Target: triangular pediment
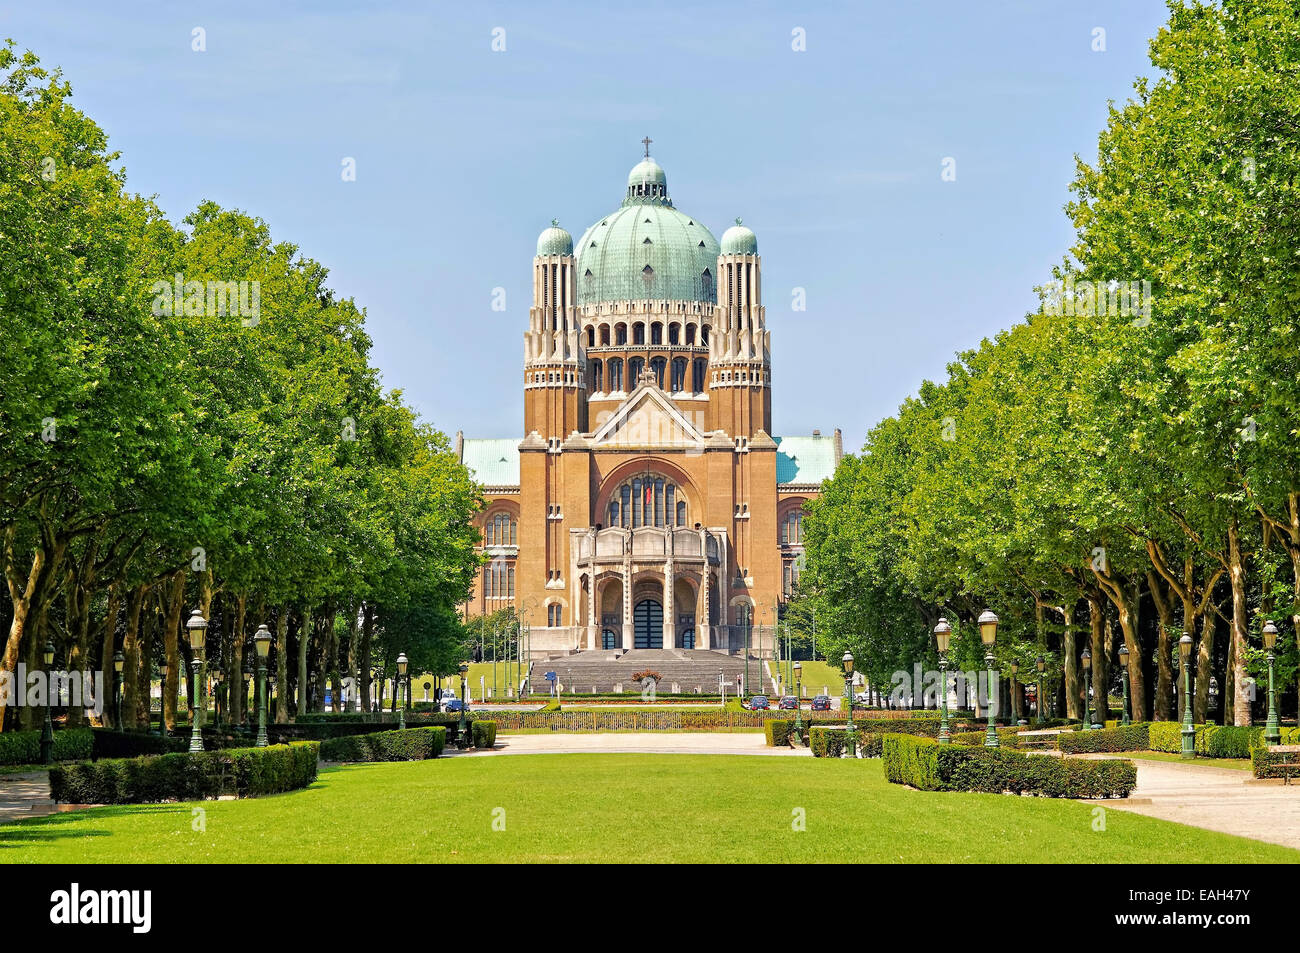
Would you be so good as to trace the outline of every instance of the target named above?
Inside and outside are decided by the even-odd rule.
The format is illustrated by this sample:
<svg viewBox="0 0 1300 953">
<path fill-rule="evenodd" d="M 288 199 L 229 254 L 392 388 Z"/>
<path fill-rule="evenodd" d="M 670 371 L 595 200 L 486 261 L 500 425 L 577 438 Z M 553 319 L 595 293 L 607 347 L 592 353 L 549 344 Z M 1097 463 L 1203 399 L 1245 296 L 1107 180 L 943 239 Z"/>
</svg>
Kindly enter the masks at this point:
<svg viewBox="0 0 1300 953">
<path fill-rule="evenodd" d="M 690 447 L 703 445 L 706 435 L 654 384 L 643 384 L 624 401 L 609 419 L 602 424 L 592 437 L 592 444 L 597 447 Z"/>
</svg>

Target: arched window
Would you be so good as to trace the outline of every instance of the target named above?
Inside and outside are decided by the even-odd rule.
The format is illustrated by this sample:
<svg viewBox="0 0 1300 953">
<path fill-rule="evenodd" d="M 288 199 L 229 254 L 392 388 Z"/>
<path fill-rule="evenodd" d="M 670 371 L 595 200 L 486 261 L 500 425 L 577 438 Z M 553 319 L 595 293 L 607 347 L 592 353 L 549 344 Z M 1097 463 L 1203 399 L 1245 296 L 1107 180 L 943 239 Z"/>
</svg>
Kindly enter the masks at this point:
<svg viewBox="0 0 1300 953">
<path fill-rule="evenodd" d="M 701 346 L 708 346 L 709 341 L 708 338 L 708 326 L 702 326 L 700 333 L 700 342 Z"/>
<path fill-rule="evenodd" d="M 609 506 L 609 525 L 625 528 L 637 528 L 645 526 L 666 528 L 687 526 L 687 506 L 684 496 L 672 481 L 656 475 L 641 475 L 628 480 L 618 488 L 612 496 Z"/>
<path fill-rule="evenodd" d="M 596 343 L 596 332 L 594 327 L 588 327 L 587 332 L 587 347 L 594 347 Z"/>
<path fill-rule="evenodd" d="M 562 606 L 558 604 L 552 604 L 548 606 L 548 626 L 553 627 L 560 627 L 562 618 Z"/>
<path fill-rule="evenodd" d="M 610 329 L 608 325 L 603 325 L 600 330 L 600 342 L 601 346 L 608 346 L 610 343 Z"/>
<path fill-rule="evenodd" d="M 603 362 L 598 359 L 591 359 L 589 362 L 589 374 L 593 392 L 602 392 Z"/>
<path fill-rule="evenodd" d="M 621 346 L 627 344 L 627 324 L 619 323 L 615 329 L 615 344 Z"/>
<path fill-rule="evenodd" d="M 674 358 L 672 364 L 671 387 L 671 391 L 675 393 L 685 390 L 687 363 L 686 358 Z"/>
<path fill-rule="evenodd" d="M 651 345 L 662 345 L 663 329 L 662 323 L 658 322 L 651 323 Z"/>
<path fill-rule="evenodd" d="M 644 368 L 644 359 L 639 357 L 633 357 L 628 360 L 628 383 L 629 389 L 637 386 L 642 372 Z"/>
<path fill-rule="evenodd" d="M 633 325 L 633 345 L 645 345 L 645 323 L 637 323 Z"/>
<path fill-rule="evenodd" d="M 498 512 L 486 523 L 484 531 L 484 543 L 488 546 L 506 546 L 517 545 L 517 524 L 507 512 Z"/>
<path fill-rule="evenodd" d="M 797 509 L 788 511 L 781 525 L 781 543 L 785 545 L 802 545 L 802 512 Z"/>
<path fill-rule="evenodd" d="M 695 393 L 702 393 L 705 389 L 707 366 L 707 361 L 703 358 L 696 358 L 693 362 L 692 385 L 692 391 Z"/>
<path fill-rule="evenodd" d="M 620 357 L 609 360 L 608 374 L 610 391 L 615 392 L 623 390 L 623 361 Z"/>
<path fill-rule="evenodd" d="M 680 342 L 680 336 L 681 330 L 680 325 L 674 323 L 669 325 L 668 334 L 668 343 L 671 345 L 678 345 Z"/>
<path fill-rule="evenodd" d="M 696 326 L 693 324 L 688 324 L 686 330 L 686 338 L 685 342 L 687 346 L 692 346 L 695 344 L 696 332 Z"/>
<path fill-rule="evenodd" d="M 664 385 L 664 374 L 667 363 L 666 359 L 662 357 L 655 357 L 650 361 L 650 366 L 655 376 L 657 385 L 662 389 Z"/>
</svg>

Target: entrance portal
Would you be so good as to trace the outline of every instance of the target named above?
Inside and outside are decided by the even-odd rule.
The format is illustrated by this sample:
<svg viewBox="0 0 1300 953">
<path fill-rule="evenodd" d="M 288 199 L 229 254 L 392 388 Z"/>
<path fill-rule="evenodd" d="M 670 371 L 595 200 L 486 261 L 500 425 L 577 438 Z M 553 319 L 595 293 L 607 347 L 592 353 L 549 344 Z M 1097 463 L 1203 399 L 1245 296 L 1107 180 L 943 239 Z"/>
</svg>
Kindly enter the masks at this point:
<svg viewBox="0 0 1300 953">
<path fill-rule="evenodd" d="M 634 611 L 634 648 L 639 649 L 663 649 L 663 610 L 660 602 L 653 599 L 646 599 L 636 605 Z"/>
</svg>

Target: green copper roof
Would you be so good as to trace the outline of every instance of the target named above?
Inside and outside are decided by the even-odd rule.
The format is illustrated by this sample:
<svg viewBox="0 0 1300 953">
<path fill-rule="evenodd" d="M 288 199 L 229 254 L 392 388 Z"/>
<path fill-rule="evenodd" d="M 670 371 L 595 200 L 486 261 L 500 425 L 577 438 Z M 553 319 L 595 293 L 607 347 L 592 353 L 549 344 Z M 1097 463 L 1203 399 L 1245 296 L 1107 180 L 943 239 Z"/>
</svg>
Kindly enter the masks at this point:
<svg viewBox="0 0 1300 953">
<path fill-rule="evenodd" d="M 518 438 L 494 439 L 467 439 L 463 441 L 462 461 L 477 482 L 485 486 L 518 486 L 520 479 Z"/>
<path fill-rule="evenodd" d="M 718 242 L 706 227 L 673 207 L 667 193 L 666 178 L 657 163 L 647 157 L 630 172 L 628 192 L 621 207 L 587 229 L 576 247 L 579 304 L 613 301 L 664 300 L 716 302 Z"/>
<path fill-rule="evenodd" d="M 721 255 L 757 255 L 758 251 L 757 239 L 753 231 L 742 224 L 741 219 L 737 218 L 735 224 L 727 229 L 722 235 L 720 245 Z"/>
<path fill-rule="evenodd" d="M 540 234 L 537 243 L 537 256 L 556 255 L 571 255 L 573 250 L 572 236 L 564 229 L 558 226 L 558 222 L 552 219 L 552 224 Z"/>
<path fill-rule="evenodd" d="M 833 477 L 836 466 L 834 438 L 830 436 L 777 437 L 777 484 L 819 484 L 824 480 Z"/>
</svg>

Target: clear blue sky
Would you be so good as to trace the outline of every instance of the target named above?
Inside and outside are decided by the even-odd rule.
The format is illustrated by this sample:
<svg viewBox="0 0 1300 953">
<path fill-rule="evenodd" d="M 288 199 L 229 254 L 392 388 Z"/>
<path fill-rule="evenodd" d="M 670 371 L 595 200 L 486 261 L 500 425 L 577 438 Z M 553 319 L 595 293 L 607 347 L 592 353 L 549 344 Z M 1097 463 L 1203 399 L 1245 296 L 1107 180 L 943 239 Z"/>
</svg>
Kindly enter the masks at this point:
<svg viewBox="0 0 1300 953">
<path fill-rule="evenodd" d="M 842 427 L 850 450 L 926 378 L 942 377 L 950 356 L 1020 319 L 1034 304 L 1033 288 L 1068 249 L 1072 235 L 1062 211 L 1077 154 L 1092 159 L 1109 100 L 1127 99 L 1135 75 L 1149 72 L 1147 44 L 1167 15 L 1161 0 L 1007 0 L 804 4 L 665 2 L 650 4 L 265 2 L 97 3 L 10 3 L 0 9 L 0 33 L 63 69 L 79 106 L 101 125 L 123 157 L 132 190 L 153 195 L 176 221 L 205 198 L 253 213 L 331 270 L 331 285 L 367 309 L 376 365 L 436 427 L 473 436 L 522 435 L 521 365 L 535 238 L 554 216 L 574 234 L 617 206 L 647 134 L 677 206 L 719 234 L 737 214 L 758 234 L 774 356 L 774 429 L 779 436 Z M 341 181 L 342 158 L 356 158 L 357 181 Z M 956 182 L 941 181 L 941 160 L 956 158 Z M 491 310 L 492 289 L 507 289 L 507 311 Z M 794 287 L 806 288 L 807 311 L 790 309 Z M 190 49 L 194 27 L 206 30 L 206 53 Z M 794 28 L 806 30 L 806 53 L 791 50 Z M 1094 27 L 1105 28 L 1106 52 L 1092 51 Z M 492 31 L 504 28 L 506 51 L 492 52 Z"/>
</svg>

